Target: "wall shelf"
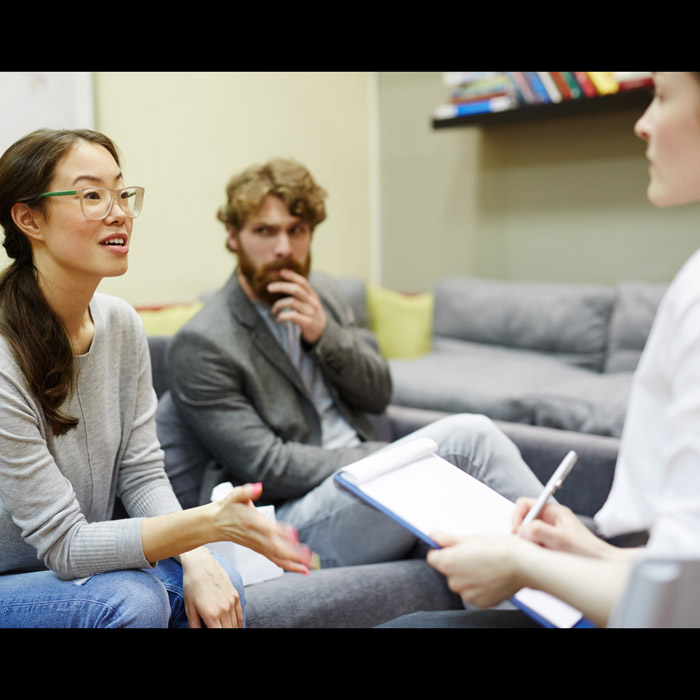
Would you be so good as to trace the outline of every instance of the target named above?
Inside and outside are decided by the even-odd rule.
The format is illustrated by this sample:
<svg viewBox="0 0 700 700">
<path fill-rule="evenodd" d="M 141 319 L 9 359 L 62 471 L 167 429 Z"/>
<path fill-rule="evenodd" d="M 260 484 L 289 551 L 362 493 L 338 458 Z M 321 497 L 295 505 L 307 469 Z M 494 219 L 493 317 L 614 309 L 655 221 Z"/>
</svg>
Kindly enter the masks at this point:
<svg viewBox="0 0 700 700">
<path fill-rule="evenodd" d="M 587 98 L 568 100 L 557 103 L 526 105 L 504 111 L 463 116 L 450 119 L 432 119 L 432 125 L 434 129 L 476 126 L 493 126 L 507 124 L 515 124 L 554 118 L 563 118 L 569 116 L 581 116 L 633 108 L 638 108 L 641 114 L 651 101 L 653 96 L 653 89 L 646 88 Z"/>
</svg>

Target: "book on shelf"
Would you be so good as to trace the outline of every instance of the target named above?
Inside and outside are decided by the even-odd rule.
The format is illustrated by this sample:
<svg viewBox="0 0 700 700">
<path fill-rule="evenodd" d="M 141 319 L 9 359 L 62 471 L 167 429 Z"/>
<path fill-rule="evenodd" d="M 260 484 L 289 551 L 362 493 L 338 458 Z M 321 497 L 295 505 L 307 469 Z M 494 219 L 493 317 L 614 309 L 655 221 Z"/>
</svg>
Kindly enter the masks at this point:
<svg viewBox="0 0 700 700">
<path fill-rule="evenodd" d="M 501 112 L 516 109 L 523 106 L 551 104 L 649 88 L 653 85 L 652 73 L 648 72 L 455 72 L 443 74 L 444 83 L 451 88 L 447 103 L 438 106 L 434 111 L 434 120 L 443 121 L 460 117 Z"/>
<path fill-rule="evenodd" d="M 517 95 L 522 104 L 535 104 L 537 101 L 536 97 L 528 81 L 527 81 L 523 72 L 507 72 L 506 74 L 510 79 Z"/>
<path fill-rule="evenodd" d="M 492 77 L 459 84 L 452 89 L 449 101 L 453 103 L 458 103 L 471 101 L 510 94 L 512 89 L 509 79 L 503 73 L 498 76 Z"/>
<path fill-rule="evenodd" d="M 461 103 L 449 103 L 441 105 L 435 108 L 433 117 L 437 120 L 444 120 L 477 114 L 482 114 L 500 112 L 512 109 L 518 106 L 518 101 L 516 97 L 512 95 L 503 95 L 495 97 Z"/>
<path fill-rule="evenodd" d="M 482 482 L 435 454 L 438 445 L 428 438 L 420 438 L 386 448 L 339 470 L 334 477 L 335 485 L 398 523 L 433 548 L 440 547 L 429 535 L 439 530 L 456 535 L 478 535 L 510 532 L 514 504 Z M 546 592 L 525 588 L 516 593 L 511 601 L 546 626 L 563 627 L 589 626 L 581 612 Z"/>
<path fill-rule="evenodd" d="M 618 83 L 618 92 L 624 92 L 652 88 L 654 84 L 653 78 L 651 72 L 615 72 L 614 75 Z"/>
<path fill-rule="evenodd" d="M 523 73 L 526 79 L 530 85 L 535 96 L 537 103 L 547 103 L 551 102 L 550 98 L 540 77 L 537 72 L 528 71 Z"/>
<path fill-rule="evenodd" d="M 584 96 L 589 98 L 597 96 L 597 92 L 595 87 L 588 76 L 587 72 L 573 72 L 574 77 L 578 83 L 582 91 Z"/>
<path fill-rule="evenodd" d="M 500 97 L 512 95 L 512 91 L 506 88 L 499 90 L 494 90 L 489 92 L 477 93 L 470 95 L 463 94 L 457 95 L 451 95 L 449 99 L 449 103 L 458 105 L 461 104 L 466 104 L 490 99 L 496 97 Z"/>
<path fill-rule="evenodd" d="M 564 100 L 573 99 L 579 99 L 583 97 L 583 93 L 572 72 L 552 72 L 551 74 L 553 79 L 557 85 Z"/>
<path fill-rule="evenodd" d="M 548 95 L 550 103 L 558 103 L 562 101 L 562 94 L 557 86 L 551 73 L 547 72 L 538 72 L 537 74 L 540 79 L 543 86 Z"/>
<path fill-rule="evenodd" d="M 585 96 L 581 87 L 577 81 L 573 72 L 562 72 L 558 74 L 561 75 L 568 85 L 571 92 L 572 99 L 581 99 Z"/>
<path fill-rule="evenodd" d="M 598 95 L 603 95 L 618 93 L 619 84 L 613 72 L 587 72 L 587 74 L 595 88 Z"/>
</svg>

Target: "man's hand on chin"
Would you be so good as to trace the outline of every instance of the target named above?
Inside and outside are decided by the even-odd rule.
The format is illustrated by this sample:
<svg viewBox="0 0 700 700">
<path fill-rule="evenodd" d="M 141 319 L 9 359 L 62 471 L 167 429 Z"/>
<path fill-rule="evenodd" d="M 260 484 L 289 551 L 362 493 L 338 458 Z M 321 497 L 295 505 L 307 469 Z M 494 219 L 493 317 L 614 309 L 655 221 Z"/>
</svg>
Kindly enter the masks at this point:
<svg viewBox="0 0 700 700">
<path fill-rule="evenodd" d="M 300 327 L 303 340 L 307 343 L 313 345 L 319 340 L 326 326 L 327 318 L 322 305 L 316 293 L 311 286 L 307 278 L 291 270 L 285 268 L 280 270 L 281 280 L 273 282 L 268 285 L 268 292 L 287 295 L 275 302 L 271 308 L 272 313 L 277 315 L 277 322 L 291 321 Z"/>
</svg>

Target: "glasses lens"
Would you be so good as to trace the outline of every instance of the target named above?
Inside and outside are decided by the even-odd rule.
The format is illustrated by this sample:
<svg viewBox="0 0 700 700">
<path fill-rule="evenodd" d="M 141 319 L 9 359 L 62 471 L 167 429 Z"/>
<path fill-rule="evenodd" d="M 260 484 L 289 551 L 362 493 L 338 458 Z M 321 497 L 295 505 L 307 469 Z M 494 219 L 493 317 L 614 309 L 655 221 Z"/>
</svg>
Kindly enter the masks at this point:
<svg viewBox="0 0 700 700">
<path fill-rule="evenodd" d="M 122 210 L 128 217 L 133 218 L 138 216 L 142 207 L 144 191 L 142 187 L 130 187 L 124 189 L 119 192 L 119 205 Z"/>
<path fill-rule="evenodd" d="M 81 203 L 84 215 L 90 219 L 101 220 L 111 211 L 113 191 L 109 189 L 97 187 L 83 190 L 81 199 Z M 114 193 L 118 198 L 118 205 L 127 217 L 134 218 L 138 216 L 142 208 L 144 189 L 140 187 L 129 187 Z"/>
<path fill-rule="evenodd" d="M 98 220 L 104 218 L 110 209 L 112 198 L 112 193 L 109 189 L 103 188 L 89 188 L 82 191 L 81 202 L 84 215 L 88 218 Z"/>
</svg>

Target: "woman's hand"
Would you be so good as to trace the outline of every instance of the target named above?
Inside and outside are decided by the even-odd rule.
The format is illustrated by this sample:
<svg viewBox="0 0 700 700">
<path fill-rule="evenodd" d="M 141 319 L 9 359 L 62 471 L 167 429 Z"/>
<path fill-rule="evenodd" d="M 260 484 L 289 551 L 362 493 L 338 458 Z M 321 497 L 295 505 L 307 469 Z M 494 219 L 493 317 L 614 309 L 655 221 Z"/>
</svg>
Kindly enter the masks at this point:
<svg viewBox="0 0 700 700">
<path fill-rule="evenodd" d="M 206 547 L 201 547 L 181 555 L 179 558 L 183 569 L 183 588 L 185 608 L 190 628 L 201 628 L 203 625 L 208 628 L 237 628 L 243 626 L 243 616 L 239 593 L 233 585 L 228 575 Z"/>
<path fill-rule="evenodd" d="M 516 501 L 512 522 L 513 532 L 524 538 L 549 549 L 598 558 L 618 558 L 617 548 L 607 543 L 591 532 L 569 508 L 561 505 L 547 504 L 536 519 L 524 528 L 519 527 L 535 500 L 530 498 L 521 498 Z"/>
<path fill-rule="evenodd" d="M 532 545 L 512 535 L 504 534 L 469 536 L 458 537 L 441 533 L 435 533 L 430 536 L 443 549 L 431 550 L 427 556 L 427 562 L 445 576 L 450 589 L 460 595 L 464 601 L 468 601 L 482 608 L 487 608 L 509 598 L 523 587 L 520 578 L 518 556 L 518 548 L 523 546 L 528 547 Z"/>
<path fill-rule="evenodd" d="M 284 523 L 275 523 L 258 512 L 253 503 L 262 493 L 262 485 L 258 483 L 236 487 L 223 498 L 215 503 L 217 509 L 216 518 L 217 528 L 221 534 L 220 539 L 235 542 L 258 552 L 286 570 L 299 573 L 308 574 L 311 563 L 312 552 L 308 547 L 299 543 L 296 529 Z"/>
</svg>

